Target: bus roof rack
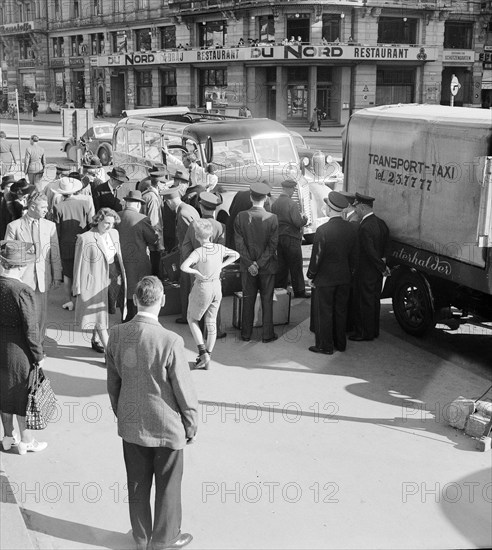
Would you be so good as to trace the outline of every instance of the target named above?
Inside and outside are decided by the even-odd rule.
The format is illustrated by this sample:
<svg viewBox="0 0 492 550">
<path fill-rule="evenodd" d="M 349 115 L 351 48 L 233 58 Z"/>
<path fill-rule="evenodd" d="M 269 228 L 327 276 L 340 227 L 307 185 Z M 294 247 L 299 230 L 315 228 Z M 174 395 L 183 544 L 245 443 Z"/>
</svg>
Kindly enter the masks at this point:
<svg viewBox="0 0 492 550">
<path fill-rule="evenodd" d="M 147 109 L 124 109 L 121 116 L 126 117 L 140 116 L 144 117 L 160 119 L 167 119 L 176 121 L 191 122 L 197 122 L 207 120 L 225 120 L 244 119 L 244 117 L 217 112 L 209 112 L 205 109 L 197 109 L 192 111 L 189 107 L 183 107 L 174 106 L 172 107 L 162 107 Z"/>
</svg>

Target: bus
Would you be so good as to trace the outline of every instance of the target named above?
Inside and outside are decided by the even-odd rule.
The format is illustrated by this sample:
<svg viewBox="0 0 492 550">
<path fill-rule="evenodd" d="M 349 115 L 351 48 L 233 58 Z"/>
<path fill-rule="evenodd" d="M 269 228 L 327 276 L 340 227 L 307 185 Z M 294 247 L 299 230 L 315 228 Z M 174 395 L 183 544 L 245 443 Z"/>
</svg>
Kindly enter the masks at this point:
<svg viewBox="0 0 492 550">
<path fill-rule="evenodd" d="M 272 189 L 272 199 L 276 198 L 282 190 L 280 183 L 289 178 L 296 180 L 297 188 L 293 198 L 309 221 L 304 229 L 304 237 L 309 242 L 313 237 L 317 227 L 328 220 L 324 214 L 324 199 L 332 189 L 343 186 L 335 163 L 331 163 L 318 175 L 305 167 L 310 163 L 308 158 L 300 159 L 291 132 L 280 123 L 267 119 L 259 119 L 197 113 L 191 113 L 196 117 L 194 122 L 170 120 L 157 108 L 151 112 L 139 113 L 134 111 L 117 123 L 113 135 L 113 163 L 125 169 L 130 180 L 119 192 L 121 196 L 147 176 L 152 166 L 166 171 L 171 179 L 177 171 L 187 173 L 184 160 L 189 153 L 195 154 L 203 168 L 211 164 L 218 179 L 216 190 L 223 196 L 220 219 L 224 221 L 235 193 L 249 188 L 253 182 L 267 182 Z"/>
</svg>

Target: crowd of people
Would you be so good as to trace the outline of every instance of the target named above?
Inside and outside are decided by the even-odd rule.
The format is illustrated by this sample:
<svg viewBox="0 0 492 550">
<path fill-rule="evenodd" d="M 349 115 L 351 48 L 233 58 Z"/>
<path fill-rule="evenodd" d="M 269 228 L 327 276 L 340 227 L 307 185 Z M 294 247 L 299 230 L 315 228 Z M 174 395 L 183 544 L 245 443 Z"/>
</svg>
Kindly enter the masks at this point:
<svg viewBox="0 0 492 550">
<path fill-rule="evenodd" d="M 282 182 L 282 194 L 273 202 L 269 183 L 257 182 L 234 196 L 226 225 L 219 222 L 215 213 L 222 202 L 214 173 L 201 167 L 192 153 L 184 162 L 186 173 L 178 171 L 171 180 L 165 171 L 152 168 L 147 177 L 120 198 L 117 191 L 129 180 L 124 169 L 116 166 L 105 177 L 97 160 L 93 159 L 78 172 L 66 173 L 60 166 L 56 180 L 42 187 L 42 181 L 15 180 L 10 173 L 3 177 L 0 210 L 0 401 L 4 449 L 17 448 L 20 454 L 43 451 L 48 443 L 36 440 L 26 428 L 25 415 L 30 376 L 34 365 L 43 365 L 49 290 L 63 283 L 66 299 L 63 308 L 74 312 L 77 327 L 92 334 L 91 348 L 105 355 L 109 394 L 123 442 L 129 494 L 130 519 L 137 548 L 178 548 L 190 543 L 192 536 L 181 532 L 181 484 L 184 446 L 195 441 L 198 404 L 185 355 L 183 338 L 159 324 L 158 314 L 165 302 L 163 260 L 168 254 L 175 254 L 180 271 L 181 316 L 175 321 L 188 324 L 198 352 L 194 368 L 208 370 L 217 338 L 224 337 L 220 319 L 222 268 L 238 262 L 242 288 L 241 340 L 248 343 L 252 339 L 256 297 L 260 295 L 262 307 L 262 343 L 277 341 L 273 320 L 274 288 L 292 286 L 294 297 L 308 298 L 303 270 L 302 229 L 308 221 L 292 198 L 298 183 L 290 178 Z M 388 274 L 385 258 L 389 235 L 386 224 L 372 213 L 373 197 L 332 191 L 325 199 L 325 212 L 329 220 L 316 231 L 307 276 L 311 283 L 311 327 L 316 342 L 308 351 L 329 355 L 346 350 L 346 333 L 352 342 L 368 341 L 378 337 L 382 277 Z M 149 504 L 153 477 L 157 485 L 153 527 Z M 138 421 L 125 421 L 129 406 L 139 417 Z M 110 315 L 120 311 L 122 323 L 110 323 Z M 17 419 L 19 434 L 14 429 L 14 415 Z"/>
</svg>

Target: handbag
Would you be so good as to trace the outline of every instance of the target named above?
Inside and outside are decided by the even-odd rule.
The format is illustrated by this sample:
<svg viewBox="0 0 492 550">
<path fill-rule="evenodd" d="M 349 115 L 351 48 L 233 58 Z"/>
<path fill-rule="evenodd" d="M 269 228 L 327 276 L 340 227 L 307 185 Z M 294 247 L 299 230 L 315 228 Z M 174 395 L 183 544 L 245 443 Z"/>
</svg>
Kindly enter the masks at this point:
<svg viewBox="0 0 492 550">
<path fill-rule="evenodd" d="M 32 372 L 33 374 L 28 396 L 26 411 L 26 429 L 38 430 L 45 429 L 55 410 L 56 404 L 56 398 L 51 386 L 49 378 L 46 377 L 41 367 L 36 363 Z"/>
</svg>

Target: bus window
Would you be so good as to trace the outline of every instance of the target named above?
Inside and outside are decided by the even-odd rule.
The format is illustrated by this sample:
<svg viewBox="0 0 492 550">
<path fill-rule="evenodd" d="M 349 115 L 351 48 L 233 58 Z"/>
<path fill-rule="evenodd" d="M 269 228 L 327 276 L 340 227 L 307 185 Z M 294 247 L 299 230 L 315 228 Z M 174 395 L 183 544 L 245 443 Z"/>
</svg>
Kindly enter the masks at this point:
<svg viewBox="0 0 492 550">
<path fill-rule="evenodd" d="M 214 159 L 213 164 L 215 164 L 217 168 L 251 164 L 255 163 L 250 141 L 246 139 L 238 139 L 240 140 L 218 141 L 214 141 Z"/>
<path fill-rule="evenodd" d="M 142 133 L 140 129 L 132 129 L 128 131 L 128 154 L 136 156 L 143 158 L 142 143 Z"/>
<path fill-rule="evenodd" d="M 151 161 L 155 163 L 161 163 L 162 161 L 161 138 L 161 134 L 155 132 L 151 132 L 147 130 L 144 133 L 144 143 L 145 151 L 144 155 L 146 159 Z"/>
<path fill-rule="evenodd" d="M 297 156 L 289 136 L 280 136 L 276 137 L 268 136 L 270 137 L 252 138 L 257 155 L 259 164 L 274 163 L 290 163 L 294 160 L 296 162 Z"/>
<path fill-rule="evenodd" d="M 114 150 L 118 152 L 126 153 L 127 151 L 127 132 L 126 128 L 122 127 L 117 130 L 115 139 L 114 140 Z"/>
</svg>

